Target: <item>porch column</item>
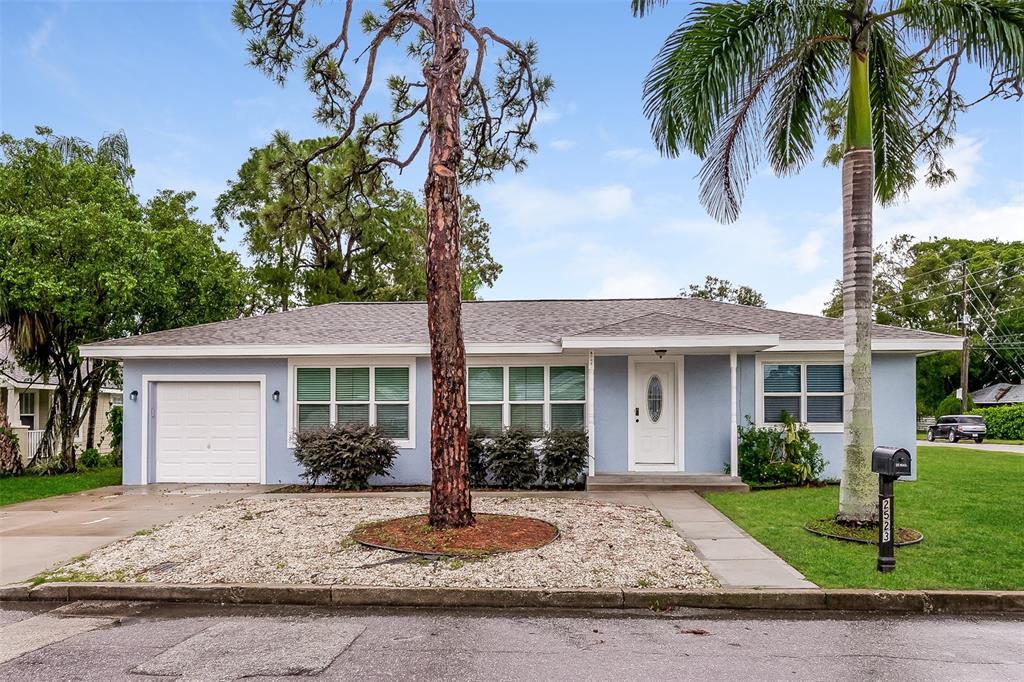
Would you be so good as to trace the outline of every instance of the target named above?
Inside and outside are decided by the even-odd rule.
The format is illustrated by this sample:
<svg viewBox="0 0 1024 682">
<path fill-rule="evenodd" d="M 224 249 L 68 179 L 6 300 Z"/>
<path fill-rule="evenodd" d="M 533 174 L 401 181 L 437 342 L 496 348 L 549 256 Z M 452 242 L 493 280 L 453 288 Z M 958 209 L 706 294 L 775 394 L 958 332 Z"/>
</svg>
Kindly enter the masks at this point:
<svg viewBox="0 0 1024 682">
<path fill-rule="evenodd" d="M 738 476 L 738 444 L 737 401 L 737 355 L 735 350 L 730 352 L 730 466 L 730 472 L 732 477 Z"/>
<path fill-rule="evenodd" d="M 595 393 L 594 386 L 595 368 L 594 351 L 589 351 L 588 358 L 586 380 L 586 426 L 588 438 L 588 474 L 592 477 L 595 473 L 596 466 L 595 445 L 595 414 L 594 397 Z"/>
</svg>

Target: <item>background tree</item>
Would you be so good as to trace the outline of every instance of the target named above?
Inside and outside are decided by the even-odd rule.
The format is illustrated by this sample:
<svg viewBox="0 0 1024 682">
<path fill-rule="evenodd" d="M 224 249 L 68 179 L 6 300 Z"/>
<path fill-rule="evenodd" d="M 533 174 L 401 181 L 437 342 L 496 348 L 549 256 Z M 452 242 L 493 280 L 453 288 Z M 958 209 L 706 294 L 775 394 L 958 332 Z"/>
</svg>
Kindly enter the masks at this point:
<svg viewBox="0 0 1024 682">
<path fill-rule="evenodd" d="M 767 305 L 763 295 L 751 287 L 744 285 L 734 285 L 728 280 L 711 275 L 707 275 L 703 284 L 689 284 L 687 290 L 680 291 L 680 296 L 703 299 L 764 308 Z"/>
<path fill-rule="evenodd" d="M 125 182 L 132 172 L 82 141 L 54 136 L 49 129 L 38 128 L 39 138 L 18 140 L 8 135 L 0 135 L 0 331 L 8 336 L 18 362 L 29 371 L 55 382 L 52 408 L 45 426 L 40 455 L 58 457 L 58 469 L 75 470 L 74 439 L 99 389 L 117 376 L 116 363 L 83 359 L 77 350 L 81 344 L 184 324 L 211 321 L 237 315 L 243 297 L 241 269 L 233 255 L 224 254 L 213 237 L 212 228 L 192 221 L 188 194 L 161 193 L 143 208 Z"/>
<path fill-rule="evenodd" d="M 872 225 L 874 197 L 885 204 L 903 195 L 916 182 L 915 167 L 923 162 L 928 183 L 941 184 L 955 177 L 942 161 L 942 150 L 952 144 L 956 115 L 972 104 L 995 97 L 1021 97 L 1024 77 L 1024 5 L 1011 0 L 812 0 L 807 2 L 762 0 L 699 4 L 667 39 L 644 85 L 645 108 L 656 144 L 665 155 L 676 156 L 686 148 L 702 158 L 700 199 L 712 216 L 727 223 L 737 217 L 744 190 L 763 153 L 778 176 L 797 172 L 812 159 L 823 132 L 835 142 L 826 159 L 842 164 L 845 407 L 844 426 L 844 462 L 838 519 L 859 522 L 875 518 L 875 480 L 869 469 L 873 437 L 871 409 Z M 956 88 L 961 66 L 970 62 L 990 72 L 990 86 L 976 97 L 966 97 Z M 637 15 L 666 0 L 631 0 Z"/>
<path fill-rule="evenodd" d="M 879 246 L 874 255 L 875 320 L 880 323 L 958 335 L 962 306 L 962 264 L 966 261 L 968 277 L 968 309 L 971 319 L 970 390 L 997 382 L 1017 383 L 1024 379 L 1024 242 L 981 241 L 947 238 L 915 242 L 908 235 L 900 235 Z M 922 416 L 936 416 L 941 401 L 960 385 L 960 352 L 950 352 L 920 357 L 917 363 L 918 413 Z M 823 312 L 826 316 L 842 316 L 842 300 L 838 284 Z"/>
<path fill-rule="evenodd" d="M 460 527 L 473 523 L 466 457 L 466 400 L 465 355 L 461 319 L 461 186 L 488 179 L 503 168 L 523 169 L 526 154 L 536 149 L 530 134 L 540 105 L 545 102 L 552 81 L 536 74 L 536 45 L 511 41 L 476 22 L 475 3 L 458 0 L 385 0 L 377 12 L 366 12 L 361 23 L 368 42 L 363 50 L 349 52 L 354 0 L 344 2 L 335 33 L 323 40 L 304 32 L 307 4 L 304 0 L 237 0 L 233 17 L 240 29 L 250 34 L 249 50 L 253 65 L 283 83 L 297 61 L 303 63 L 306 80 L 317 99 L 316 119 L 335 130 L 334 136 L 299 165 L 306 186 L 315 194 L 319 188 L 308 167 L 315 159 L 351 141 L 375 160 L 354 167 L 356 178 L 384 166 L 407 168 L 427 143 L 425 202 L 427 218 L 426 294 L 432 370 L 431 462 L 432 480 L 429 519 L 433 527 Z M 366 111 L 366 98 L 381 68 L 376 61 L 383 43 L 390 41 L 403 46 L 423 76 L 390 75 L 386 81 L 392 96 L 392 111 L 383 117 Z M 485 76 L 487 49 L 496 45 L 504 52 L 488 70 L 491 79 Z M 415 130 L 411 147 L 400 148 L 400 134 L 410 126 Z M 358 61 L 361 74 L 354 86 L 345 69 Z"/>
<path fill-rule="evenodd" d="M 243 239 L 254 263 L 253 272 L 261 297 L 255 308 L 263 313 L 297 306 L 344 301 L 396 301 L 423 300 L 426 296 L 425 258 L 426 213 L 412 193 L 394 188 L 383 169 L 352 178 L 353 166 L 370 161 L 351 141 L 311 161 L 308 169 L 320 192 L 307 194 L 304 179 L 293 173 L 295 161 L 306 158 L 329 141 L 325 139 L 293 141 L 281 132 L 270 145 L 254 149 L 229 187 L 218 199 L 214 214 L 223 229 L 234 219 L 243 228 Z M 462 207 L 462 298 L 474 299 L 481 287 L 493 284 L 501 270 L 489 250 L 490 226 L 482 217 L 478 203 L 465 196 Z"/>
</svg>

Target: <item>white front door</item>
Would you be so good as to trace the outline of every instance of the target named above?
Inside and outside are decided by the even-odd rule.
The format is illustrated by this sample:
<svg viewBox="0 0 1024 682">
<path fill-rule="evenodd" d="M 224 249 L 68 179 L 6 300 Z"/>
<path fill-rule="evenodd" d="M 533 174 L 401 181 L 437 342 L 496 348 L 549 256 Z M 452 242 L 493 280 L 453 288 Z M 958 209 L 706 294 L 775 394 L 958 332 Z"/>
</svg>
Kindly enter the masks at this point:
<svg viewBox="0 0 1024 682">
<path fill-rule="evenodd" d="M 633 423 L 633 463 L 636 469 L 654 469 L 677 470 L 676 433 L 677 420 L 675 379 L 677 366 L 671 362 L 639 362 L 635 364 L 632 415 Z"/>
<path fill-rule="evenodd" d="M 157 382 L 156 395 L 155 482 L 194 482 L 199 483 L 260 482 L 260 452 L 261 422 L 260 384 L 256 382 L 215 381 L 205 382 Z"/>
</svg>

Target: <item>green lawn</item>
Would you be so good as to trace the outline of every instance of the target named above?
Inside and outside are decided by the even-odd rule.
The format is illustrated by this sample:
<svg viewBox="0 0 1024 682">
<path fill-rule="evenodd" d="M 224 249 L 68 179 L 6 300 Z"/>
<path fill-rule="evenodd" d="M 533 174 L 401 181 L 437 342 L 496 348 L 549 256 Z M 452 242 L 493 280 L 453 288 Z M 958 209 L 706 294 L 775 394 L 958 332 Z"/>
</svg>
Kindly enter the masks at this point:
<svg viewBox="0 0 1024 682">
<path fill-rule="evenodd" d="M 897 483 L 895 495 L 896 525 L 920 529 L 926 536 L 922 544 L 896 549 L 897 567 L 893 573 L 881 574 L 875 568 L 876 547 L 817 537 L 802 528 L 807 521 L 836 514 L 839 487 L 782 489 L 746 493 L 708 493 L 707 500 L 821 587 L 912 589 L 962 588 L 967 589 L 1024 589 L 1024 456 L 1018 454 L 962 450 L 935 447 L 918 449 L 919 480 Z"/>
<path fill-rule="evenodd" d="M 122 467 L 105 467 L 97 469 L 49 476 L 26 474 L 20 476 L 0 478 L 0 506 L 100 487 L 120 484 L 122 479 Z"/>
</svg>

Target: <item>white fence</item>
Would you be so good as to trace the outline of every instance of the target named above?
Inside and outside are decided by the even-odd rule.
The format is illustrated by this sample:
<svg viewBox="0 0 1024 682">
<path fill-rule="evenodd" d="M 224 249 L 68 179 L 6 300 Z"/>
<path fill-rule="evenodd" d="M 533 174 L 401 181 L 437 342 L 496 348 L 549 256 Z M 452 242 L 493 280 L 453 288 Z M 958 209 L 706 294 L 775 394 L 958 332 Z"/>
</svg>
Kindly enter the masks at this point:
<svg viewBox="0 0 1024 682">
<path fill-rule="evenodd" d="M 28 450 L 30 458 L 34 456 L 38 450 L 41 444 L 44 431 L 42 430 L 30 430 L 27 432 L 28 438 Z"/>
</svg>

